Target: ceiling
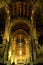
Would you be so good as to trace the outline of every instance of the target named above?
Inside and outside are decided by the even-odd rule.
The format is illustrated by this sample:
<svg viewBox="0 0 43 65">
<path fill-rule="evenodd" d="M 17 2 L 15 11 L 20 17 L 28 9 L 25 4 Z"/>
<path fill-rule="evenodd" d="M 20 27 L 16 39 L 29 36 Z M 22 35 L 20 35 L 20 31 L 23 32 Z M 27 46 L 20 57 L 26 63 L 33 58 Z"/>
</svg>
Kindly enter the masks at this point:
<svg viewBox="0 0 43 65">
<path fill-rule="evenodd" d="M 22 1 L 22 0 L 12 0 L 12 3 L 8 4 L 9 7 L 10 13 L 11 14 L 11 19 L 14 19 L 14 18 L 19 16 L 19 17 L 23 17 L 25 19 L 26 17 L 27 19 L 31 20 L 31 12 L 32 12 L 32 9 L 34 4 L 31 3 L 31 2 L 28 3 L 28 5 L 26 3 L 25 8 L 26 8 L 26 5 L 28 7 L 27 10 L 25 9 L 25 11 L 28 11 L 28 13 L 27 12 L 25 12 L 25 14 L 23 14 L 23 12 L 21 13 L 21 16 L 20 16 L 20 13 L 19 12 L 20 12 L 20 8 L 18 12 L 19 13 L 18 16 L 17 16 L 16 10 L 15 9 L 16 8 L 16 5 L 13 5 L 14 3 L 13 3 L 14 1 Z M 43 2 L 41 3 L 41 10 L 40 7 L 36 8 L 35 12 L 34 12 L 33 19 L 34 19 L 34 21 L 36 21 L 36 24 L 37 24 L 37 29 L 43 29 Z M 4 8 L 2 8 L 0 9 L 0 33 L 3 33 L 3 32 L 1 32 L 1 31 L 4 31 L 5 27 L 6 12 L 5 12 Z M 15 17 L 13 12 L 15 12 L 16 14 L 15 15 Z M 23 0 L 24 1 L 23 4 L 25 1 L 28 1 L 28 0 Z M 24 5 L 21 5 L 21 7 L 24 7 Z M 17 6 L 18 7 L 19 4 Z M 27 14 L 29 15 L 27 16 Z M 32 1 L 35 1 L 35 0 Z M 22 11 L 22 9 L 21 10 Z M 40 26 L 42 26 L 40 27 Z M 9 1 L 9 0 L 8 0 Z M 30 0 L 29 1 L 30 1 Z M 42 0 L 41 0 L 42 1 Z M 15 7 L 15 8 L 14 7 Z M 41 28 L 42 27 L 42 28 Z"/>
</svg>

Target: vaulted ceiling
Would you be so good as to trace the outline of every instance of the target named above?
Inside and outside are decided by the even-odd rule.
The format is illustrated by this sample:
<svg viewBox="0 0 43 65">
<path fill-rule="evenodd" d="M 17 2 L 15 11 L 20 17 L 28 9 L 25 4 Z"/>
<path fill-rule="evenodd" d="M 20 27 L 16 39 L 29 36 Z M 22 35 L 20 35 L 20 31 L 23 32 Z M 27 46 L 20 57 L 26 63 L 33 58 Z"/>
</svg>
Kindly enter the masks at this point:
<svg viewBox="0 0 43 65">
<path fill-rule="evenodd" d="M 35 10 L 35 11 L 33 15 L 34 22 L 35 20 L 37 25 L 36 26 L 36 27 L 38 30 L 41 29 L 43 29 L 43 2 L 41 2 L 39 7 L 34 7 L 34 9 L 32 9 L 35 4 L 37 1 L 35 0 L 30 0 L 32 1 L 28 0 L 7 0 L 9 1 L 6 0 L 6 2 L 10 2 L 8 4 L 11 18 L 12 19 L 16 18 L 21 17 L 25 19 L 26 18 L 30 20 L 31 20 L 32 10 L 36 9 Z M 2 29 L 3 31 L 5 27 L 5 23 L 6 13 L 4 9 L 4 7 L 0 8 L 0 32 Z M 1 3 L 2 0 L 0 2 Z M 43 0 L 39 0 L 41 1 Z M 35 3 L 34 4 L 34 2 L 35 2 Z M 38 5 L 38 4 L 37 3 L 37 5 Z M 41 26 L 41 27 L 40 28 L 40 26 Z M 2 33 L 2 32 L 1 31 L 1 33 Z"/>
</svg>

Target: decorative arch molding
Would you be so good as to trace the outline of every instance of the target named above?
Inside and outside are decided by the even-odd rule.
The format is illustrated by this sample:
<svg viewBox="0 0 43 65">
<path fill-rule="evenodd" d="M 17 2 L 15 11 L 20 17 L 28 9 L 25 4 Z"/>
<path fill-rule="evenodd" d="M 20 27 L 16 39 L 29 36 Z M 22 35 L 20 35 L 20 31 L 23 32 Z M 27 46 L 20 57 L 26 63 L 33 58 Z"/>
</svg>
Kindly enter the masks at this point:
<svg viewBox="0 0 43 65">
<path fill-rule="evenodd" d="M 6 17 L 5 15 L 5 30 L 3 36 L 3 41 L 6 40 L 8 41 L 7 37 L 8 35 L 7 34 L 9 27 L 10 19 L 9 8 L 7 2 L 4 0 L 2 0 L 0 3 L 0 10 L 3 10 L 4 9 Z"/>
<path fill-rule="evenodd" d="M 12 24 L 11 22 L 10 29 L 10 34 L 13 28 L 15 30 L 20 29 L 24 29 L 26 32 L 26 28 L 29 33 L 29 30 L 31 34 L 31 25 L 29 20 L 27 19 L 25 20 L 20 18 L 15 20 L 14 20 Z"/>
<path fill-rule="evenodd" d="M 18 57 L 21 57 L 18 55 L 19 54 L 20 48 L 17 46 L 20 45 L 20 42 L 22 45 L 24 45 L 24 48 L 22 47 L 22 49 L 24 49 L 25 48 L 24 52 L 23 50 L 21 50 L 21 51 L 23 51 L 22 53 L 24 53 L 24 54 L 21 56 L 22 57 L 24 55 L 25 57 L 22 58 L 23 59 L 23 63 L 26 61 L 26 58 L 29 59 L 31 58 L 31 55 L 32 55 L 31 51 L 33 51 L 31 50 L 32 48 L 31 48 L 31 41 L 29 39 L 31 37 L 30 35 L 31 35 L 31 28 L 30 28 L 31 27 L 31 24 L 30 23 L 29 20 L 24 20 L 24 19 L 17 19 L 17 20 L 14 20 L 14 22 L 13 23 L 11 23 L 11 25 L 10 25 L 10 32 L 9 33 L 10 33 L 10 37 L 9 38 L 10 38 L 10 46 L 8 51 L 8 60 L 10 60 L 10 54 L 9 54 L 11 52 L 12 53 L 12 51 L 15 46 L 15 50 L 14 51 L 15 51 L 15 54 L 14 53 L 12 55 L 14 55 L 14 56 L 11 56 L 12 59 L 11 60 L 10 62 L 11 62 L 11 65 L 14 61 L 16 65 L 18 61 L 17 61 L 19 59 Z M 29 53 L 26 51 L 28 47 L 28 51 L 29 51 Z M 25 39 L 25 42 L 24 42 L 24 39 Z M 17 48 L 18 48 L 18 51 L 17 51 Z M 25 56 L 25 53 L 26 53 L 26 56 Z M 27 61 L 27 64 L 29 61 Z M 30 55 L 28 56 L 28 54 Z M 15 59 L 17 60 L 15 61 Z M 21 33 L 19 34 L 19 33 Z M 22 33 L 24 33 L 22 34 Z M 21 37 L 21 36 L 23 36 Z M 26 44 L 24 45 L 24 44 Z M 27 45 L 25 46 L 25 45 Z M 29 50 L 29 49 L 31 49 Z M 21 55 L 21 53 L 20 54 Z M 13 58 L 13 57 L 15 57 Z M 14 58 L 16 58 L 14 59 Z M 22 61 L 22 60 L 20 59 Z M 14 60 L 12 61 L 12 60 Z M 16 34 L 17 33 L 17 34 Z M 30 36 L 30 37 L 29 36 Z M 12 49 L 11 49 L 12 48 Z M 18 57 L 17 56 L 18 56 Z M 25 57 L 26 57 L 26 58 Z M 25 59 L 24 58 L 25 58 Z"/>
</svg>

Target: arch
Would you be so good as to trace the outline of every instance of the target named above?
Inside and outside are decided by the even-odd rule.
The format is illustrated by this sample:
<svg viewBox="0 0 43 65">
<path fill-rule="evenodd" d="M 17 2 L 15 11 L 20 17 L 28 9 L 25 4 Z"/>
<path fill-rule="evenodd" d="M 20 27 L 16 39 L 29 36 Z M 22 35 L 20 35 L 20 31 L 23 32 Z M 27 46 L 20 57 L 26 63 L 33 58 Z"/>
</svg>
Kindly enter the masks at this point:
<svg viewBox="0 0 43 65">
<path fill-rule="evenodd" d="M 11 24 L 10 29 L 10 33 L 11 33 L 19 29 L 23 29 L 25 31 L 29 34 L 31 34 L 31 26 L 29 22 L 30 22 L 30 21 L 19 19 L 17 20 L 15 20 L 14 23 Z"/>
<path fill-rule="evenodd" d="M 10 26 L 10 46 L 8 51 L 8 61 L 10 59 L 10 51 L 12 55 L 14 55 L 14 58 L 16 58 L 16 61 L 15 60 L 11 61 L 11 64 L 12 62 L 15 62 L 15 64 L 18 63 L 16 62 L 19 56 L 20 57 L 21 54 L 22 59 L 26 60 L 26 58 L 29 58 L 30 59 L 30 56 L 31 56 L 31 43 L 30 43 L 30 40 L 28 40 L 28 36 L 31 35 L 31 28 L 30 28 L 31 27 L 29 21 L 27 22 L 27 20 L 22 20 L 21 18 L 20 20 L 15 20 L 13 23 L 11 23 L 12 25 Z M 12 51 L 14 47 L 14 51 L 15 51 L 15 53 Z M 26 51 L 28 47 L 28 51 Z M 11 55 L 11 58 L 13 59 Z M 20 50 L 20 48 L 22 49 Z M 11 49 L 12 48 L 12 50 Z M 17 34 L 16 34 L 17 33 Z M 29 37 L 30 38 L 30 37 Z M 19 46 L 20 46 L 20 47 Z M 12 53 L 13 53 L 13 54 Z M 27 56 L 26 55 L 27 55 Z M 23 57 L 22 56 L 23 56 Z M 25 56 L 26 56 L 26 57 Z M 20 59 L 20 58 L 19 59 Z"/>
<path fill-rule="evenodd" d="M 3 40 L 6 39 L 7 41 L 9 41 L 9 28 L 8 28 L 9 27 L 9 23 L 10 23 L 10 12 L 9 11 L 8 3 L 6 1 L 3 1 L 0 3 L 2 5 L 0 6 L 0 10 L 1 8 L 4 8 L 4 10 L 6 14 L 6 16 L 5 16 L 5 31 L 4 32 Z M 8 34 L 7 33 L 8 33 Z M 7 35 L 6 34 L 7 34 Z"/>
</svg>

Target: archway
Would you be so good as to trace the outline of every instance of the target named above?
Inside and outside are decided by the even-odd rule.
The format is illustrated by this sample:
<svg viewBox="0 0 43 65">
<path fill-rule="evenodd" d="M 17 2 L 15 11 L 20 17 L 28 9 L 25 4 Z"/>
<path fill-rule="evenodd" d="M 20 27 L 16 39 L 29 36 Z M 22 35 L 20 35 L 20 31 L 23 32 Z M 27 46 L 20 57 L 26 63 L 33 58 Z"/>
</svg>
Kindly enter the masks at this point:
<svg viewBox="0 0 43 65">
<path fill-rule="evenodd" d="M 29 26 L 25 23 L 23 22 L 19 22 L 17 23 L 11 27 L 10 34 L 10 45 L 8 55 L 8 59 L 12 64 L 14 62 L 16 64 L 20 63 L 24 63 L 25 64 L 30 62 L 31 52 L 31 35 Z"/>
</svg>

